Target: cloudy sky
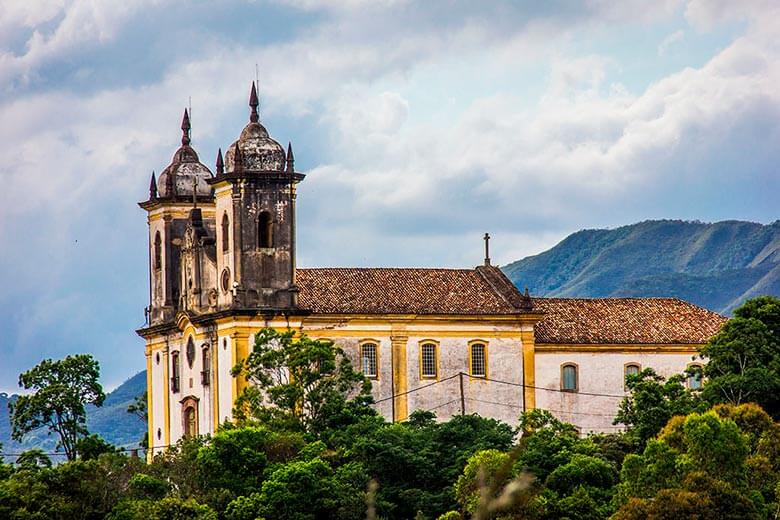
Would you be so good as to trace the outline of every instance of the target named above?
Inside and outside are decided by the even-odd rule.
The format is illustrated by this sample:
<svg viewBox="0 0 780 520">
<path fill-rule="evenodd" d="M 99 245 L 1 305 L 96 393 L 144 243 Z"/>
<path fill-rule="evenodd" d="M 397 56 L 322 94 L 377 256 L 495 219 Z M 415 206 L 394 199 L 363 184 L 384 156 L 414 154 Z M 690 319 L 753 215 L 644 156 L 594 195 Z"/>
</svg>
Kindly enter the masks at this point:
<svg viewBox="0 0 780 520">
<path fill-rule="evenodd" d="M 135 204 L 147 195 L 149 173 L 166 167 L 179 142 L 181 113 L 192 100 L 193 145 L 207 166 L 236 137 L 247 120 L 249 82 L 259 77 L 262 120 L 276 140 L 293 142 L 297 167 L 307 173 L 299 197 L 299 264 L 303 266 L 473 266 L 481 261 L 482 232 L 492 233 L 494 259 L 503 263 L 543 251 L 580 228 L 613 227 L 649 218 L 774 220 L 778 218 L 780 146 L 780 14 L 773 0 L 549 1 L 273 0 L 210 2 L 154 0 L 7 0 L 0 7 L 0 283 L 0 390 L 13 391 L 18 373 L 44 358 L 89 351 L 101 359 L 105 385 L 114 386 L 144 367 L 143 342 L 132 331 L 141 325 L 148 294 L 146 214 Z"/>
</svg>

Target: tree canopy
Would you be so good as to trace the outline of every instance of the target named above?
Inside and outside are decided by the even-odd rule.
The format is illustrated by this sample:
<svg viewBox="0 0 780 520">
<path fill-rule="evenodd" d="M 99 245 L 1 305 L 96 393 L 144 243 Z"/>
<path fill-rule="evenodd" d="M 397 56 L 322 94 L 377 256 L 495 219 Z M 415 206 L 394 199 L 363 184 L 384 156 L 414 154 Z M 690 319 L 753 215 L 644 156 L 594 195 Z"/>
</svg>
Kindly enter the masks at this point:
<svg viewBox="0 0 780 520">
<path fill-rule="evenodd" d="M 26 433 L 44 426 L 59 436 L 58 448 L 62 448 L 69 460 L 76 458 L 78 440 L 87 435 L 86 422 L 86 404 L 101 406 L 106 396 L 99 382 L 99 364 L 90 354 L 68 356 L 61 360 L 47 359 L 19 376 L 19 385 L 26 390 L 32 390 L 30 394 L 21 395 L 15 402 L 10 404 L 11 412 L 12 437 L 20 442 Z"/>
</svg>

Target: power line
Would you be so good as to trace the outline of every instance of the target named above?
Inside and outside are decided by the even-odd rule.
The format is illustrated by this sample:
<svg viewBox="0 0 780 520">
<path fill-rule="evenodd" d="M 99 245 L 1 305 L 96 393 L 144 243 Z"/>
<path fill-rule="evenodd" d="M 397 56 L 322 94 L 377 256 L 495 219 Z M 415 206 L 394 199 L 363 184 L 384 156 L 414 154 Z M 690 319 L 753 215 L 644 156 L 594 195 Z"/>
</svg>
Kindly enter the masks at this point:
<svg viewBox="0 0 780 520">
<path fill-rule="evenodd" d="M 545 410 L 551 412 L 566 414 L 587 415 L 591 416 L 616 417 L 617 414 L 598 413 L 588 412 L 580 412 L 560 410 L 551 409 L 547 408 L 538 407 L 535 409 L 541 410 Z M 492 404 L 522 409 L 522 405 L 485 400 L 474 398 L 466 397 L 467 400 L 488 404 Z"/>
<path fill-rule="evenodd" d="M 460 376 L 460 372 L 456 374 L 443 379 L 439 380 L 417 387 L 413 389 L 384 398 L 374 401 L 374 405 L 383 402 L 402 396 L 407 395 L 412 393 L 444 382 L 455 378 Z"/>
</svg>

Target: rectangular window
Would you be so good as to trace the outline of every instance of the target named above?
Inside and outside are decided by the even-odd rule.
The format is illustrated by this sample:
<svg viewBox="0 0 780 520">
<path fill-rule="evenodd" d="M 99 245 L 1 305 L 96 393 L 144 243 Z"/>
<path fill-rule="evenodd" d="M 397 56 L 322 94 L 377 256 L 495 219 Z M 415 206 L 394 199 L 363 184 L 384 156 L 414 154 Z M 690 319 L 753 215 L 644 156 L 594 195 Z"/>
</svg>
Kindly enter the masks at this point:
<svg viewBox="0 0 780 520">
<path fill-rule="evenodd" d="M 435 378 L 438 376 L 437 363 L 437 352 L 436 354 L 437 345 L 430 343 L 426 343 L 421 346 L 421 357 L 420 361 L 421 365 L 421 378 Z"/>
<path fill-rule="evenodd" d="M 562 366 L 562 390 L 565 391 L 576 392 L 578 389 L 578 378 L 577 369 L 576 365 L 571 364 L 567 364 Z"/>
<path fill-rule="evenodd" d="M 378 378 L 378 366 L 377 345 L 370 343 L 366 343 L 361 346 L 361 364 L 363 373 L 366 377 L 373 378 Z"/>
<path fill-rule="evenodd" d="M 486 377 L 486 345 L 479 343 L 475 343 L 470 346 L 470 375 L 474 377 Z"/>
</svg>

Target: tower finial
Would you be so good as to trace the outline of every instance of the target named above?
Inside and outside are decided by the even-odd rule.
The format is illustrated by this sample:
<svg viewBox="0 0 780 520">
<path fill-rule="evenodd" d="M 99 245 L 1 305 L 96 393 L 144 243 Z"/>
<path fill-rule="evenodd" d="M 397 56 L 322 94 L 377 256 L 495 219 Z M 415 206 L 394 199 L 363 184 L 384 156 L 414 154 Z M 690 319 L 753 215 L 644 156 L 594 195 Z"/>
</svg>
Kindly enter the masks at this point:
<svg viewBox="0 0 780 520">
<path fill-rule="evenodd" d="M 259 117 L 258 110 L 259 102 L 255 83 L 253 80 L 252 84 L 250 96 L 249 105 L 251 107 L 250 122 L 259 122 Z"/>
<path fill-rule="evenodd" d="M 150 200 L 156 199 L 158 194 L 155 173 L 156 172 L 152 171 L 150 182 L 149 191 L 149 196 Z"/>
<path fill-rule="evenodd" d="M 290 142 L 288 142 L 288 147 L 286 159 L 286 169 L 288 173 L 294 173 L 294 159 L 292 147 Z"/>
<path fill-rule="evenodd" d="M 182 145 L 186 146 L 190 144 L 190 130 L 191 128 L 189 115 L 187 109 L 185 108 L 181 126 L 182 132 L 182 139 L 181 141 Z"/>
<path fill-rule="evenodd" d="M 490 266 L 491 262 L 489 252 L 489 245 L 490 235 L 486 232 L 484 236 L 485 246 L 485 254 L 484 265 L 486 266 Z"/>
<path fill-rule="evenodd" d="M 224 167 L 223 156 L 220 148 L 219 147 L 216 162 L 216 175 L 220 175 L 224 174 Z"/>
</svg>

